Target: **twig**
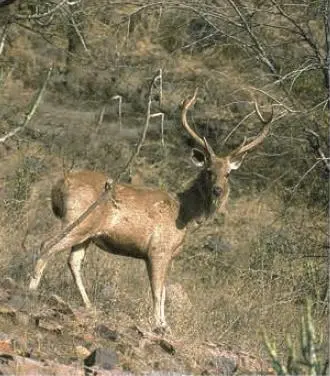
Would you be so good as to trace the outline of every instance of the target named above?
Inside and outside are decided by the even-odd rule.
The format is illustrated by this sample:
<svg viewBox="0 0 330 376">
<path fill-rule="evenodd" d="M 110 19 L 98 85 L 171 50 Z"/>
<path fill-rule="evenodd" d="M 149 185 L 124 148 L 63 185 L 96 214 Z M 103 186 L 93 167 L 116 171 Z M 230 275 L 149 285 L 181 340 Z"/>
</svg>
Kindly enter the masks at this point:
<svg viewBox="0 0 330 376">
<path fill-rule="evenodd" d="M 295 110 L 293 110 L 288 107 L 282 102 L 272 95 L 271 95 L 267 92 L 261 89 L 254 87 L 250 87 L 249 90 L 254 90 L 261 93 L 269 98 L 274 102 L 278 104 L 284 108 L 287 112 L 292 113 L 301 113 L 301 111 Z"/>
<path fill-rule="evenodd" d="M 162 68 L 160 68 L 159 71 L 159 106 L 162 106 L 163 90 L 163 83 L 162 72 Z"/>
<path fill-rule="evenodd" d="M 9 26 L 9 22 L 7 21 L 2 30 L 2 31 L 0 39 L 0 55 L 2 55 L 4 49 L 5 43 L 8 33 Z"/>
<path fill-rule="evenodd" d="M 326 157 L 320 145 L 320 136 L 314 131 L 308 128 L 306 128 L 305 131 L 306 133 L 310 135 L 310 136 L 308 139 L 312 149 L 313 149 L 315 154 L 316 154 L 320 157 L 324 164 L 326 169 L 330 172 L 330 164 L 328 160 L 329 158 Z"/>
<path fill-rule="evenodd" d="M 24 124 L 18 127 L 17 127 L 12 131 L 7 134 L 1 138 L 0 139 L 0 143 L 4 143 L 4 142 L 24 129 L 28 124 L 32 118 L 36 111 L 40 103 L 45 91 L 46 87 L 51 75 L 53 68 L 53 66 L 51 66 L 48 71 L 47 76 L 40 90 L 34 103 L 33 104 L 31 109 L 29 113 L 27 114 L 23 123 Z"/>
<path fill-rule="evenodd" d="M 126 46 L 128 46 L 129 37 L 131 25 L 131 17 L 129 14 L 128 19 L 127 25 L 126 40 Z"/>
<path fill-rule="evenodd" d="M 232 135 L 232 134 L 236 132 L 236 131 L 245 120 L 249 118 L 249 117 L 255 113 L 255 111 L 252 111 L 243 118 L 229 133 L 224 140 L 222 144 L 225 145 L 228 140 Z"/>
<path fill-rule="evenodd" d="M 72 12 L 70 16 L 72 25 L 81 43 L 85 51 L 85 52 L 89 54 L 89 50 L 88 49 L 84 38 L 75 21 L 73 14 L 72 15 Z"/>
<path fill-rule="evenodd" d="M 292 188 L 292 197 L 293 195 L 296 191 L 297 189 L 308 174 L 318 165 L 321 160 L 317 160 L 313 165 L 313 166 L 308 169 L 302 176 L 299 180 L 297 184 Z"/>
<path fill-rule="evenodd" d="M 112 97 L 111 100 L 118 100 L 118 108 L 119 124 L 119 130 L 121 130 L 122 126 L 122 96 L 120 95 L 116 95 Z"/>
<path fill-rule="evenodd" d="M 157 112 L 159 113 L 154 113 L 150 115 L 150 118 L 159 117 L 161 117 L 161 142 L 163 147 L 165 146 L 164 139 L 164 113 L 162 112 Z"/>
<path fill-rule="evenodd" d="M 162 68 L 160 68 L 153 78 L 149 89 L 148 105 L 147 110 L 147 121 L 148 125 L 147 127 L 148 129 L 149 125 L 150 118 L 161 116 L 161 142 L 163 147 L 165 146 L 164 139 L 164 118 L 165 114 L 163 112 L 151 113 L 151 106 L 153 99 L 153 89 L 156 82 L 159 81 L 159 88 L 158 99 L 159 107 L 161 107 L 162 103 L 163 92 L 162 87 Z"/>
<path fill-rule="evenodd" d="M 278 72 L 276 68 L 271 60 L 267 55 L 264 48 L 257 38 L 245 17 L 244 16 L 239 7 L 233 0 L 228 0 L 228 1 L 237 14 L 241 21 L 250 38 L 254 45 L 254 49 L 257 53 L 262 63 L 264 63 L 275 76 L 278 77 Z"/>
<path fill-rule="evenodd" d="M 102 110 L 100 112 L 99 118 L 97 123 L 97 127 L 100 127 L 102 125 L 103 121 L 106 108 L 106 106 L 105 104 L 102 108 Z"/>
</svg>

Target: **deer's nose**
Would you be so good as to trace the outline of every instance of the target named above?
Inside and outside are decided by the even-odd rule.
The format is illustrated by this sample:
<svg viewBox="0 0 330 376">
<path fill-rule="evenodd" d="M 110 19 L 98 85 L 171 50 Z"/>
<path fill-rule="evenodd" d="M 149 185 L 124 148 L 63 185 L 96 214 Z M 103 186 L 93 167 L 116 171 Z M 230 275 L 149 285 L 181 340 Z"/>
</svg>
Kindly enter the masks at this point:
<svg viewBox="0 0 330 376">
<path fill-rule="evenodd" d="M 213 195 L 217 197 L 220 197 L 223 191 L 223 189 L 222 188 L 218 186 L 214 186 L 213 189 Z"/>
</svg>

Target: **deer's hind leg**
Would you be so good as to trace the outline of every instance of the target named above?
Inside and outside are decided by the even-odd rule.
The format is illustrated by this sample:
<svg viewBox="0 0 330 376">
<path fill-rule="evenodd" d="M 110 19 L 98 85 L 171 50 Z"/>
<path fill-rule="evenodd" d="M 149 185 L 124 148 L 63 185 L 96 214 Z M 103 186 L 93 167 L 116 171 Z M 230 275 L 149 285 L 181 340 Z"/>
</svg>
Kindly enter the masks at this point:
<svg viewBox="0 0 330 376">
<path fill-rule="evenodd" d="M 82 262 L 85 257 L 86 250 L 90 242 L 88 239 L 87 241 L 81 244 L 75 246 L 71 248 L 71 250 L 68 262 L 70 269 L 77 287 L 80 293 L 85 305 L 87 308 L 91 307 L 91 303 L 86 292 L 81 276 L 81 268 Z"/>
<path fill-rule="evenodd" d="M 41 255 L 36 264 L 34 270 L 33 274 L 30 281 L 29 288 L 31 290 L 36 290 L 38 287 L 44 271 L 50 258 L 56 254 L 60 252 L 73 247 L 84 242 L 91 236 L 77 228 L 70 232 L 57 242 L 56 241 L 58 235 L 56 235 L 45 242 L 41 246 L 40 251 Z"/>
</svg>

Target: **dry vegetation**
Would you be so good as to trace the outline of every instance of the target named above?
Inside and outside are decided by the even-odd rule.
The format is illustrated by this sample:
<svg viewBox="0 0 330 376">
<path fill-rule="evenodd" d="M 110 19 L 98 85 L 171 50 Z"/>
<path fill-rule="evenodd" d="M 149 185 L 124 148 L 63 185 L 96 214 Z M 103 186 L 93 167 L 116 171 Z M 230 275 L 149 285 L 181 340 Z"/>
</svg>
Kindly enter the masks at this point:
<svg viewBox="0 0 330 376">
<path fill-rule="evenodd" d="M 256 87 L 278 101 L 273 104 L 277 119 L 265 144 L 247 158 L 240 170 L 231 177 L 231 195 L 227 215 L 210 220 L 187 238 L 183 252 L 173 263 L 169 277 L 167 312 L 173 339 L 182 345 L 181 358 L 162 357 L 152 348 L 145 348 L 148 359 L 142 362 L 125 348 L 121 358 L 122 367 L 138 372 L 154 368 L 196 372 L 202 369 L 191 365 L 203 363 L 199 348 L 203 342 L 217 343 L 225 348 L 248 352 L 264 359 L 268 357 L 263 340 L 263 332 L 267 332 L 285 354 L 288 333 L 297 343 L 301 318 L 307 298 L 311 301 L 316 334 L 323 338 L 319 351 L 325 354 L 327 344 L 328 288 L 327 247 L 328 176 L 321 162 L 312 168 L 315 158 L 304 133 L 304 127 L 311 127 L 323 137 L 327 134 L 326 89 L 320 69 L 303 72 L 292 81 L 274 85 L 275 77 L 243 47 L 227 38 L 207 39 L 207 43 L 194 43 L 207 33 L 209 25 L 188 7 L 189 2 L 162 8 L 148 7 L 131 17 L 129 34 L 127 15 L 137 10 L 139 5 L 109 5 L 107 1 L 96 0 L 85 3 L 83 14 L 76 15 L 88 47 L 87 53 L 78 39 L 74 48 L 68 52 L 69 19 L 57 15 L 47 27 L 26 20 L 11 24 L 0 64 L 0 128 L 2 136 L 20 124 L 37 89 L 43 83 L 49 65 L 54 63 L 54 72 L 38 111 L 26 129 L 0 146 L 0 199 L 0 264 L 1 280 L 11 276 L 24 291 L 41 242 L 58 227 L 49 207 L 49 189 L 55 178 L 70 169 L 88 168 L 105 171 L 111 175 L 118 173 L 129 157 L 144 125 L 148 85 L 158 68 L 163 68 L 164 89 L 162 110 L 165 114 L 165 149 L 160 146 L 159 119 L 154 119 L 144 145 L 134 167 L 142 177 L 145 184 L 163 187 L 172 191 L 180 190 L 196 173 L 189 163 L 190 142 L 179 128 L 179 103 L 199 85 L 201 94 L 192 116 L 199 131 L 210 139 L 217 152 L 229 150 L 240 143 L 243 137 L 255 135 L 259 125 L 254 117 L 249 117 L 224 144 L 225 137 L 251 110 L 249 94 L 245 88 Z M 144 263 L 138 261 L 105 254 L 92 246 L 83 266 L 85 285 L 99 312 L 87 325 L 106 322 L 114 329 L 127 333 L 134 324 L 150 327 L 151 299 Z M 292 45 L 294 36 L 286 31 L 287 21 L 265 12 L 268 22 L 281 22 L 283 29 L 258 29 L 258 37 L 269 44 L 283 77 L 309 59 L 303 44 Z M 52 261 L 41 284 L 39 298 L 26 296 L 26 310 L 41 309 L 53 291 L 77 308 L 82 304 L 66 264 L 66 253 Z M 39 342 L 40 356 L 46 358 L 53 351 L 67 364 L 74 358 L 74 344 L 69 336 L 49 336 Z M 22 331 L 33 347 L 39 341 L 27 327 L 13 328 L 0 313 L 0 331 Z M 311 23 L 318 46 L 324 46 L 323 19 L 316 15 Z M 118 93 L 123 96 L 123 128 L 119 134 L 116 103 L 110 99 Z M 5 9 L 8 14 L 33 12 L 35 1 L 27 1 L 30 7 L 17 3 Z M 102 123 L 98 125 L 98 115 L 105 104 L 107 109 Z M 271 100 L 255 90 L 255 94 L 265 105 Z M 89 347 L 97 345 L 91 341 Z"/>
</svg>

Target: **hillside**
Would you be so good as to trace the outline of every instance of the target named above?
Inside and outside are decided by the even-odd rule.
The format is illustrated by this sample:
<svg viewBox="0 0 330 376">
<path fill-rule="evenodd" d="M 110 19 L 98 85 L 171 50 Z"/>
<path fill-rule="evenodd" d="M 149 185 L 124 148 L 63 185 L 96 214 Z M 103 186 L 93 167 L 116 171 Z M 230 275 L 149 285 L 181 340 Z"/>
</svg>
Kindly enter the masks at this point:
<svg viewBox="0 0 330 376">
<path fill-rule="evenodd" d="M 1 32 L 0 37 L 0 155 L 0 222 L 0 351 L 32 359 L 81 368 L 85 357 L 97 348 L 109 349 L 117 354 L 116 369 L 138 374 L 166 371 L 181 374 L 260 374 L 275 373 L 269 352 L 265 345 L 264 334 L 277 345 L 278 357 L 289 369 L 287 337 L 291 338 L 294 348 L 299 349 L 302 317 L 308 300 L 311 305 L 318 361 L 323 365 L 327 362 L 328 272 L 328 181 L 329 69 L 330 43 L 327 37 L 327 1 L 284 5 L 279 1 L 191 1 L 155 3 L 94 0 L 87 2 L 19 0 L 0 7 Z M 83 264 L 83 281 L 95 308 L 86 311 L 67 265 L 68 252 L 53 257 L 36 293 L 27 289 L 39 252 L 40 244 L 61 227 L 50 209 L 50 190 L 56 180 L 71 171 L 86 169 L 101 171 L 114 178 L 123 172 L 121 181 L 165 190 L 172 193 L 184 190 L 199 172 L 190 160 L 191 151 L 196 145 L 180 125 L 182 101 L 192 96 L 198 86 L 198 100 L 188 113 L 189 122 L 197 133 L 206 138 L 218 156 L 225 156 L 240 145 L 245 137 L 250 141 L 260 132 L 262 126 L 252 106 L 256 100 L 266 117 L 273 111 L 271 131 L 262 144 L 247 154 L 240 168 L 230 173 L 229 183 L 231 188 L 226 213 L 213 215 L 188 234 L 182 251 L 171 265 L 167 280 L 166 316 L 171 330 L 164 335 L 153 332 L 152 299 L 146 268 L 142 261 L 108 254 L 91 245 Z M 128 173 L 123 169 L 134 152 L 147 120 L 150 124 L 143 144 Z M 299 373 L 310 372 L 298 362 Z M 162 77 L 150 86 L 159 72 Z"/>
</svg>

